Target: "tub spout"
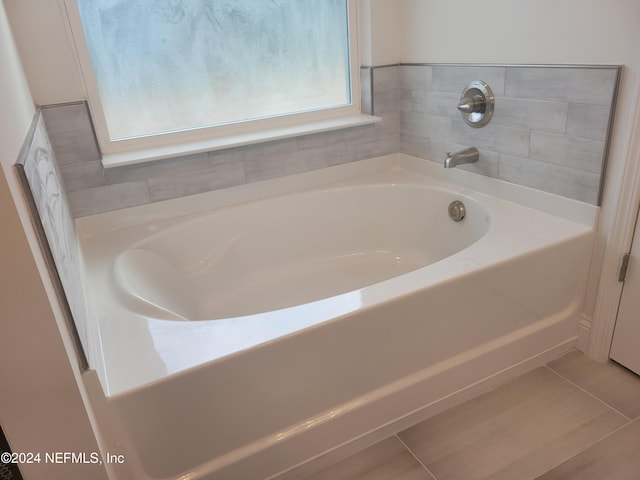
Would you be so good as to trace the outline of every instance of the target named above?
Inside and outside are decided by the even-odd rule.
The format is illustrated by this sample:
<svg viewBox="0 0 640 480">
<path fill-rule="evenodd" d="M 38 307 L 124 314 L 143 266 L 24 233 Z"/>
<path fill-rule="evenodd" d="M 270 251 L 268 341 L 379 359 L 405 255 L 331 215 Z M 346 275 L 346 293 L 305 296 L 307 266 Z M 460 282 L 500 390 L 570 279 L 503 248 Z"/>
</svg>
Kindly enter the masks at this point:
<svg viewBox="0 0 640 480">
<path fill-rule="evenodd" d="M 479 157 L 479 151 L 474 147 L 470 147 L 453 153 L 448 152 L 444 164 L 444 168 L 452 168 L 458 165 L 472 163 L 477 161 Z"/>
</svg>

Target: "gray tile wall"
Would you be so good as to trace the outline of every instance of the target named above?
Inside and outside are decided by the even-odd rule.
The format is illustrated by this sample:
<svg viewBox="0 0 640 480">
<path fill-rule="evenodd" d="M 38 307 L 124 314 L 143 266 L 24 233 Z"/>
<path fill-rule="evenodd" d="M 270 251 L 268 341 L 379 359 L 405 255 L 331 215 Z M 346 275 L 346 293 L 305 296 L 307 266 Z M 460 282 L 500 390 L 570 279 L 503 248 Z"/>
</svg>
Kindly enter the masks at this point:
<svg viewBox="0 0 640 480">
<path fill-rule="evenodd" d="M 446 152 L 475 145 L 481 152 L 479 163 L 461 167 L 470 171 L 597 204 L 612 101 L 617 84 L 618 68 L 418 65 L 396 65 L 361 69 L 363 111 L 382 117 L 382 122 L 375 125 L 319 134 L 105 170 L 101 164 L 86 106 L 82 103 L 43 108 L 43 113 L 58 160 L 73 214 L 77 217 L 268 179 L 391 153 L 402 152 L 439 162 L 443 160 Z M 496 94 L 496 109 L 492 123 L 478 130 L 464 124 L 455 107 L 463 88 L 470 80 L 485 80 Z"/>
<path fill-rule="evenodd" d="M 458 167 L 474 172 L 576 199 L 592 204 L 598 204 L 601 181 L 605 165 L 607 136 L 620 68 L 490 66 L 404 65 L 400 68 L 400 124 L 402 152 L 439 162 L 443 161 L 447 152 L 475 145 L 481 152 L 478 163 Z M 489 84 L 495 95 L 495 112 L 490 124 L 477 130 L 465 124 L 455 108 L 462 90 L 471 80 L 482 80 Z"/>
<path fill-rule="evenodd" d="M 363 88 L 363 105 L 373 112 L 373 89 L 389 96 L 388 101 L 380 101 L 377 115 L 382 117 L 382 122 L 372 125 L 275 141 L 266 143 L 157 161 L 151 163 L 103 169 L 86 105 L 82 103 L 43 107 L 43 114 L 49 130 L 51 141 L 58 155 L 61 171 L 73 214 L 77 217 L 154 202 L 326 167 L 391 153 L 399 152 L 399 116 L 396 98 L 399 92 L 398 69 L 392 68 L 378 80 L 372 81 L 372 68 L 363 68 L 361 72 L 362 84 L 371 88 Z"/>
</svg>

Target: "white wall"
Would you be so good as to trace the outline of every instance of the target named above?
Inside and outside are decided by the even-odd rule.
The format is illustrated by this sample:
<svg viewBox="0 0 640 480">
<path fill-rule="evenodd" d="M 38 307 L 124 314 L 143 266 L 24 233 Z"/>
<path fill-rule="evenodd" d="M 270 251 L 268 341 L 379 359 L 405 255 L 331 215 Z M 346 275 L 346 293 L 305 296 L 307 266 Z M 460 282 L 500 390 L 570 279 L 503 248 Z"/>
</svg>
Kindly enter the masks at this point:
<svg viewBox="0 0 640 480">
<path fill-rule="evenodd" d="M 13 450 L 17 452 L 39 452 L 44 456 L 45 452 L 70 451 L 98 451 L 98 445 L 92 429 L 79 386 L 79 368 L 71 363 L 67 353 L 70 349 L 69 338 L 60 332 L 58 325 L 64 322 L 60 309 L 54 299 L 53 288 L 47 275 L 41 276 L 46 269 L 35 238 L 12 166 L 18 155 L 33 118 L 34 107 L 12 38 L 3 4 L 0 4 L 0 123 L 0 260 L 0 376 L 2 383 L 0 390 L 0 423 Z M 43 462 L 19 466 L 26 479 L 105 478 L 104 467 L 94 468 L 70 464 L 56 465 Z"/>
<path fill-rule="evenodd" d="M 0 86 L 0 100 L 2 120 L 0 124 L 0 161 L 4 163 L 16 158 L 33 117 L 34 107 L 24 74 L 20 66 L 20 61 L 17 54 L 4 10 L 0 8 L 0 60 Z"/>
<path fill-rule="evenodd" d="M 402 4 L 403 41 L 401 58 L 406 62 L 463 63 L 626 63 L 631 57 L 639 35 L 640 3 L 635 0 L 486 0 L 479 2 L 468 0 L 400 0 Z"/>
<path fill-rule="evenodd" d="M 83 91 L 80 81 L 71 38 L 65 23 L 65 12 L 62 0 L 3 0 L 13 31 L 14 36 L 34 101 L 38 105 L 72 102 L 83 99 Z"/>
<path fill-rule="evenodd" d="M 371 21 L 370 25 L 371 31 L 371 42 L 372 60 L 370 65 L 387 65 L 399 63 L 401 59 L 401 50 L 403 39 L 403 7 L 402 2 L 395 0 L 371 0 Z"/>
</svg>

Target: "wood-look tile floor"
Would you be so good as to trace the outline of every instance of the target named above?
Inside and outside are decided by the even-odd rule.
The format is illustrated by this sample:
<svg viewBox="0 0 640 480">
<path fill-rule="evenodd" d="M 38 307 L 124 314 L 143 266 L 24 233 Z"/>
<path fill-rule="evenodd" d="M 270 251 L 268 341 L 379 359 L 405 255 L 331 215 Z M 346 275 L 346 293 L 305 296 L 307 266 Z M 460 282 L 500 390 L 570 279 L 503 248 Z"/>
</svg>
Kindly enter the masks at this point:
<svg viewBox="0 0 640 480">
<path fill-rule="evenodd" d="M 426 420 L 305 478 L 311 480 L 466 480 L 492 479 L 521 480 L 531 479 L 558 480 L 640 480 L 640 377 L 614 363 L 601 364 L 586 357 L 576 350 L 500 387 Z"/>
</svg>

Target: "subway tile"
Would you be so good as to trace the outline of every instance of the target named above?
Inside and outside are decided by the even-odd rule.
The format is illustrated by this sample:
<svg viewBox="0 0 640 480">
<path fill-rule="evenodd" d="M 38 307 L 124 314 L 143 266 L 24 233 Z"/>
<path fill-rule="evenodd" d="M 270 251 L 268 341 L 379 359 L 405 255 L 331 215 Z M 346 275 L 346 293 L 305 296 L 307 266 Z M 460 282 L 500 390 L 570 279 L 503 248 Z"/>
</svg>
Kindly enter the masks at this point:
<svg viewBox="0 0 640 480">
<path fill-rule="evenodd" d="M 372 129 L 373 136 L 370 138 L 374 140 L 380 135 L 393 134 L 399 134 L 400 130 L 400 112 L 394 111 L 396 112 L 389 112 L 385 113 L 382 117 L 382 121 L 375 124 Z"/>
<path fill-rule="evenodd" d="M 74 165 L 62 166 L 60 169 L 65 191 L 70 192 L 96 187 L 102 186 L 106 184 L 105 180 L 104 171 L 101 161 L 95 161 Z"/>
<path fill-rule="evenodd" d="M 322 146 L 318 147 L 299 149 L 296 155 L 288 156 L 287 159 L 286 170 L 287 174 L 294 174 L 327 167 L 328 165 L 328 146 Z"/>
<path fill-rule="evenodd" d="M 400 116 L 400 129 L 401 135 L 406 135 L 420 137 L 430 137 L 427 127 L 427 118 L 426 114 L 421 114 L 413 112 L 402 112 Z"/>
<path fill-rule="evenodd" d="M 373 108 L 374 114 L 378 116 L 388 112 L 395 112 L 399 110 L 400 91 L 397 67 L 389 67 L 387 68 L 375 68 L 373 74 Z"/>
<path fill-rule="evenodd" d="M 241 147 L 246 179 L 247 183 L 283 176 L 287 174 L 291 157 L 297 154 L 298 150 L 296 138 L 268 143 L 263 145 L 254 145 L 246 147 Z"/>
<path fill-rule="evenodd" d="M 413 91 L 408 89 L 401 89 L 399 93 L 399 99 L 398 112 L 408 112 L 413 110 L 413 102 L 412 97 Z"/>
<path fill-rule="evenodd" d="M 260 157 L 254 157 L 246 158 L 244 162 L 246 181 L 248 183 L 265 180 L 267 179 L 281 177 L 287 175 L 289 168 L 290 161 L 284 156 L 274 157 L 262 156 Z"/>
<path fill-rule="evenodd" d="M 305 478 L 305 480 L 430 480 L 434 478 L 421 465 L 396 437 L 389 437 L 335 464 Z"/>
<path fill-rule="evenodd" d="M 51 142 L 57 157 L 59 164 L 63 166 L 94 162 L 102 159 L 93 135 L 84 134 L 62 137 L 52 138 Z"/>
<path fill-rule="evenodd" d="M 42 112 L 49 135 L 52 139 L 56 138 L 74 136 L 93 135 L 93 130 L 87 107 L 84 103 L 76 103 L 72 104 L 54 105 L 42 107 Z"/>
<path fill-rule="evenodd" d="M 604 149 L 604 142 L 582 138 L 569 136 L 565 136 L 534 131 L 531 134 L 531 148 L 529 157 L 536 160 L 585 171 L 593 173 L 600 173 L 602 168 Z"/>
<path fill-rule="evenodd" d="M 445 117 L 453 119 L 460 119 L 461 115 L 457 108 L 459 100 L 459 95 L 450 93 L 434 92 L 421 91 L 414 92 L 412 97 L 413 103 L 413 111 L 432 115 Z"/>
<path fill-rule="evenodd" d="M 145 204 L 151 201 L 146 181 L 135 181 L 97 187 L 68 193 L 68 198 L 74 218 Z"/>
<path fill-rule="evenodd" d="M 343 164 L 351 162 L 358 160 L 364 159 L 364 157 L 360 158 L 354 151 L 354 148 L 347 144 L 342 143 L 342 144 L 331 145 L 328 150 L 327 163 L 329 167 Z"/>
<path fill-rule="evenodd" d="M 392 91 L 388 91 L 376 93 L 373 107 L 374 109 L 374 115 L 378 116 L 382 116 L 387 113 L 399 111 L 400 90 L 394 90 Z"/>
<path fill-rule="evenodd" d="M 358 155 L 357 148 L 353 146 L 350 142 L 343 142 L 330 145 L 328 149 L 327 165 L 331 166 L 339 165 L 366 158 L 364 156 Z"/>
<path fill-rule="evenodd" d="M 364 126 L 360 126 L 343 130 L 339 132 L 336 132 L 337 138 L 340 142 L 361 141 L 370 140 L 375 137 L 375 125 L 366 125 Z"/>
<path fill-rule="evenodd" d="M 432 81 L 433 67 L 429 65 L 400 65 L 398 68 L 399 72 L 400 86 L 402 89 L 417 90 L 430 90 L 432 85 Z"/>
<path fill-rule="evenodd" d="M 391 120 L 391 124 L 387 125 L 386 119 L 389 114 L 384 115 L 382 118 L 382 122 L 371 125 L 360 126 L 344 130 L 340 133 L 342 141 L 351 142 L 358 142 L 364 145 L 368 141 L 376 141 L 381 134 L 381 132 L 391 134 L 398 133 L 393 126 L 393 120 Z M 397 118 L 397 116 L 392 116 L 393 118 Z"/>
<path fill-rule="evenodd" d="M 464 66 L 433 65 L 432 84 L 432 90 L 436 91 L 456 93 L 461 96 L 463 90 L 471 81 L 478 80 L 483 81 L 488 84 L 491 89 L 496 96 L 504 94 L 505 77 L 505 67 L 481 66 L 470 65 Z"/>
<path fill-rule="evenodd" d="M 331 144 L 341 141 L 342 139 L 339 131 L 332 131 L 328 132 L 325 132 L 307 135 L 296 138 L 297 146 L 298 150 L 309 148 L 326 147 Z"/>
<path fill-rule="evenodd" d="M 409 135 L 422 136 L 427 136 L 442 141 L 447 141 L 451 139 L 452 135 L 452 120 L 448 118 L 420 113 L 414 112 L 403 112 L 400 116 L 400 131 Z"/>
<path fill-rule="evenodd" d="M 451 140 L 455 137 L 454 126 L 453 128 L 454 120 L 445 117 L 435 116 L 427 116 L 427 121 L 426 125 L 430 138 L 440 141 L 447 141 Z"/>
<path fill-rule="evenodd" d="M 381 93 L 392 92 L 397 92 L 400 88 L 400 75 L 397 66 L 393 66 L 389 67 L 378 67 L 373 69 L 373 90 L 375 96 Z"/>
<path fill-rule="evenodd" d="M 381 131 L 380 135 L 375 138 L 373 142 L 368 143 L 363 150 L 364 152 L 365 158 L 371 158 L 396 153 L 399 151 L 399 146 L 400 138 L 398 132 L 385 133 Z"/>
<path fill-rule="evenodd" d="M 566 133 L 569 135 L 597 140 L 604 141 L 608 132 L 608 128 L 610 112 L 610 106 L 578 104 L 570 103 L 568 111 L 568 120 Z"/>
<path fill-rule="evenodd" d="M 206 153 L 183 156 L 143 163 L 105 169 L 105 176 L 108 184 L 114 184 L 123 182 L 144 180 L 148 178 L 172 175 L 177 175 L 190 172 L 199 172 L 207 169 L 210 164 L 210 156 Z"/>
<path fill-rule="evenodd" d="M 322 148 L 326 149 L 330 143 L 332 143 L 336 141 L 335 137 L 334 139 L 335 132 L 325 132 L 298 137 L 296 139 L 296 150 L 300 151 L 308 149 L 318 149 Z"/>
<path fill-rule="evenodd" d="M 640 377 L 612 361 L 602 363 L 589 358 L 580 352 L 573 351 L 548 364 L 550 368 L 620 412 L 629 418 L 634 419 L 640 417 Z"/>
<path fill-rule="evenodd" d="M 567 126 L 568 108 L 568 103 L 531 100 L 506 97 L 498 97 L 495 101 L 495 107 L 493 116 L 491 120 L 492 124 L 563 134 Z"/>
<path fill-rule="evenodd" d="M 368 139 L 365 135 L 361 138 L 351 138 L 339 143 L 330 145 L 328 151 L 328 165 L 332 166 L 384 155 L 397 152 L 399 148 L 399 135 L 396 133 L 379 135 Z"/>
<path fill-rule="evenodd" d="M 403 153 L 425 159 L 431 158 L 431 142 L 430 137 L 414 135 L 402 132 L 400 133 L 400 151 Z"/>
<path fill-rule="evenodd" d="M 242 162 L 229 162 L 223 157 L 213 157 L 210 161 L 207 169 L 192 171 L 187 170 L 181 173 L 176 173 L 148 178 L 148 185 L 151 201 L 157 201 L 201 193 L 245 183 L 245 171 Z"/>
<path fill-rule="evenodd" d="M 493 151 L 520 156 L 527 156 L 529 152 L 530 134 L 529 130 L 514 128 L 503 126 L 490 124 L 480 128 L 472 128 L 461 120 L 453 120 L 452 140 L 457 143 Z"/>
<path fill-rule="evenodd" d="M 600 180 L 599 174 L 569 168 L 526 158 L 501 154 L 498 175 L 500 179 L 521 185 L 530 187 L 582 201 L 593 205 L 597 204 Z"/>
<path fill-rule="evenodd" d="M 525 98 L 552 101 L 572 102 L 602 105 L 610 105 L 615 87 L 617 73 L 616 69 L 586 68 L 518 67 L 508 67 L 506 78 L 506 96 L 520 98 Z"/>
<path fill-rule="evenodd" d="M 623 417 L 543 366 L 494 390 L 435 416 L 400 433 L 399 437 L 437 479 L 470 480 L 491 478 L 516 479 L 532 479 L 614 431 L 627 421 Z"/>
</svg>

